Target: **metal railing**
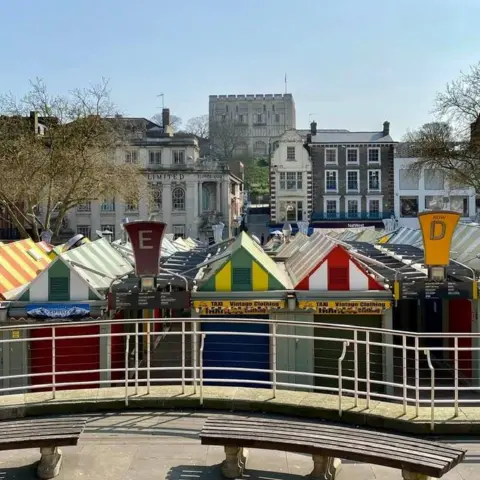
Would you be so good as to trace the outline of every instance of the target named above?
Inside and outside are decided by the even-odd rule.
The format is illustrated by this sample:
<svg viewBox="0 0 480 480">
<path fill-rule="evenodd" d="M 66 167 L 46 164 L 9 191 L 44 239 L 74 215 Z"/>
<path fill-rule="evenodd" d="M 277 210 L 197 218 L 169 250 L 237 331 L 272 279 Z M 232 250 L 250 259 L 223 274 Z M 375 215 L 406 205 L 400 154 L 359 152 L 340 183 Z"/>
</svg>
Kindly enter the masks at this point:
<svg viewBox="0 0 480 480">
<path fill-rule="evenodd" d="M 451 406 L 458 417 L 460 407 L 480 406 L 480 333 L 416 333 L 332 324 L 244 318 L 160 318 L 145 319 L 111 320 L 48 324 L 22 324 L 0 327 L 0 395 L 47 391 L 55 398 L 59 390 L 77 388 L 124 387 L 126 405 L 132 393 L 138 394 L 140 387 L 145 387 L 148 394 L 155 385 L 178 385 L 183 394 L 190 384 L 203 405 L 205 386 L 232 385 L 269 388 L 275 398 L 278 389 L 307 391 L 338 396 L 338 410 L 340 416 L 346 405 L 358 407 L 361 400 L 369 410 L 373 399 L 401 404 L 403 413 L 407 413 L 408 406 L 414 406 L 417 417 L 422 407 L 430 408 L 431 428 L 435 425 L 435 407 Z M 171 328 L 163 328 L 166 321 Z"/>
</svg>

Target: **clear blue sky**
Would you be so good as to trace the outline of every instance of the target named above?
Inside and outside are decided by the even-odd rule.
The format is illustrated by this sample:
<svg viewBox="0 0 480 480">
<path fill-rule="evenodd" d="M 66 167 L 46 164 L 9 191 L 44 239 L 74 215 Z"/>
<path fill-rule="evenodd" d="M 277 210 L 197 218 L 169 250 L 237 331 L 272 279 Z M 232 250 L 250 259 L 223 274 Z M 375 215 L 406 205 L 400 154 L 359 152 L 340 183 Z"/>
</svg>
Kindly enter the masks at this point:
<svg viewBox="0 0 480 480">
<path fill-rule="evenodd" d="M 283 93 L 284 75 L 288 75 L 288 91 L 293 93 L 296 103 L 298 128 L 307 128 L 311 112 L 321 128 L 347 128 L 353 130 L 379 130 L 384 120 L 391 121 L 393 135 L 398 139 L 409 129 L 428 121 L 435 93 L 463 69 L 480 60 L 480 0 L 313 0 L 309 1 L 265 0 L 185 0 L 177 2 L 162 0 L 17 0 L 2 2 L 0 37 L 0 92 L 12 91 L 19 94 L 28 89 L 28 80 L 38 76 L 44 79 L 52 91 L 64 92 L 74 87 L 81 87 L 105 77 L 110 79 L 113 99 L 126 115 L 151 117 L 162 105 L 156 94 L 165 93 L 165 105 L 184 120 L 208 112 L 208 94 L 259 93 Z"/>
</svg>

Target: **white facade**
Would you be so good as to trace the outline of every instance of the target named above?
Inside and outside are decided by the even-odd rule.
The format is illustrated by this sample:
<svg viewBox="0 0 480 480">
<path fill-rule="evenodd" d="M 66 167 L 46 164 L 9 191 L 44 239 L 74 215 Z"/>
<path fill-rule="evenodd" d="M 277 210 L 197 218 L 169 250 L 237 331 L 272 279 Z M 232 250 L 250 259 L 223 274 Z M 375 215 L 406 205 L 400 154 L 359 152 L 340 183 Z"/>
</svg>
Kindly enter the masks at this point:
<svg viewBox="0 0 480 480">
<path fill-rule="evenodd" d="M 115 238 L 121 238 L 121 222 L 126 218 L 130 220 L 146 219 L 153 213 L 155 219 L 167 223 L 167 233 L 173 233 L 175 237 L 190 237 L 202 240 L 213 239 L 212 226 L 220 222 L 225 223 L 224 236 L 232 235 L 234 226 L 242 207 L 242 181 L 231 174 L 227 168 L 212 161 L 199 158 L 199 148 L 197 139 L 192 136 L 175 137 L 170 134 L 150 135 L 148 128 L 145 138 L 133 141 L 130 147 L 116 149 L 116 162 L 136 163 L 145 169 L 145 173 L 155 193 L 153 200 L 141 199 L 138 205 L 125 204 L 120 198 L 94 201 L 81 205 L 69 213 L 68 219 L 69 227 L 76 232 L 92 238 L 97 230 L 103 231 L 108 230 L 113 232 Z"/>
<path fill-rule="evenodd" d="M 312 208 L 312 166 L 309 154 L 305 146 L 301 135 L 294 130 L 288 130 L 279 139 L 270 161 L 271 213 L 271 222 L 276 223 L 308 221 Z"/>
<path fill-rule="evenodd" d="M 209 95 L 209 117 L 210 123 L 229 120 L 246 129 L 244 142 L 236 148 L 237 155 L 267 156 L 270 152 L 270 147 L 273 138 L 281 136 L 286 130 L 294 129 L 296 125 L 295 106 L 292 94 L 253 94 L 249 95 Z"/>
<path fill-rule="evenodd" d="M 441 209 L 459 211 L 464 219 L 474 219 L 477 213 L 476 208 L 476 195 L 473 188 L 453 188 L 445 177 L 441 170 L 425 169 L 419 174 L 411 174 L 407 168 L 415 162 L 417 158 L 395 158 L 394 183 L 395 188 L 394 211 L 400 227 L 419 228 L 419 223 L 417 217 L 418 213 L 426 210 Z"/>
</svg>

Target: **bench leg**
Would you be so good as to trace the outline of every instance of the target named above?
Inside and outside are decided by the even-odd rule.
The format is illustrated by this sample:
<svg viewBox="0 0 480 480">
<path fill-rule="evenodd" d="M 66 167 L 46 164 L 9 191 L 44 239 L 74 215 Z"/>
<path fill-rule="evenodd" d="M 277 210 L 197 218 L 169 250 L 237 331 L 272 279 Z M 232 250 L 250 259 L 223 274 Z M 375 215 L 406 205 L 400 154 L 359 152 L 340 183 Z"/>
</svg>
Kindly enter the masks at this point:
<svg viewBox="0 0 480 480">
<path fill-rule="evenodd" d="M 412 472 L 406 470 L 402 470 L 402 478 L 405 480 L 431 480 L 430 476 L 424 474 L 420 474 Z"/>
<path fill-rule="evenodd" d="M 328 457 L 314 454 L 313 456 L 312 454 L 314 465 L 313 471 L 311 472 L 310 477 L 317 480 L 334 480 L 338 471 L 341 466 L 341 460 L 337 458 L 332 457 Z"/>
<path fill-rule="evenodd" d="M 56 447 L 50 447 L 46 448 L 40 448 L 41 458 L 37 468 L 37 474 L 40 479 L 45 480 L 54 478 L 58 475 L 61 467 L 62 461 L 62 454 L 61 450 Z"/>
<path fill-rule="evenodd" d="M 225 451 L 226 459 L 222 462 L 221 467 L 222 474 L 227 478 L 234 479 L 238 477 L 242 476 L 244 469 L 245 469 L 248 456 L 248 450 L 244 448 L 240 447 L 234 447 L 226 446 Z"/>
</svg>

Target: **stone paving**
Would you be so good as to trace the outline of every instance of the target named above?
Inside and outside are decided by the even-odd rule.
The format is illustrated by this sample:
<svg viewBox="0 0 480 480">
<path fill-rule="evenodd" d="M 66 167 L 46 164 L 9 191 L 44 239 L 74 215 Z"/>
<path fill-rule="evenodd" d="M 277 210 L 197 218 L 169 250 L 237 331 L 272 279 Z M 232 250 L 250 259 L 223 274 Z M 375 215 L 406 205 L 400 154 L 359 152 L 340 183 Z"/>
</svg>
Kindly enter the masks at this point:
<svg viewBox="0 0 480 480">
<path fill-rule="evenodd" d="M 164 480 L 191 480 L 222 479 L 218 465 L 224 459 L 222 447 L 209 447 L 200 445 L 198 434 L 209 412 L 177 411 L 143 411 L 90 414 L 86 430 L 78 446 L 62 448 L 64 455 L 62 471 L 57 480 Z M 310 473 L 312 466 L 312 457 L 281 452 L 251 449 L 246 471 L 243 478 L 250 480 L 298 480 Z M 0 452 L 0 480 L 35 480 L 35 464 L 39 458 L 39 450 L 22 450 L 16 451 Z M 480 441 L 448 438 L 448 442 L 462 447 L 468 450 L 466 461 L 444 477 L 445 480 L 476 480 L 480 478 Z M 400 471 L 372 465 L 344 462 L 336 480 L 368 480 L 379 479 L 386 480 L 401 479 Z"/>
</svg>

